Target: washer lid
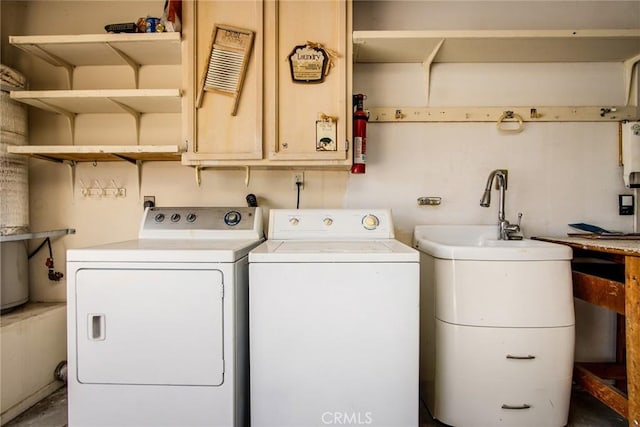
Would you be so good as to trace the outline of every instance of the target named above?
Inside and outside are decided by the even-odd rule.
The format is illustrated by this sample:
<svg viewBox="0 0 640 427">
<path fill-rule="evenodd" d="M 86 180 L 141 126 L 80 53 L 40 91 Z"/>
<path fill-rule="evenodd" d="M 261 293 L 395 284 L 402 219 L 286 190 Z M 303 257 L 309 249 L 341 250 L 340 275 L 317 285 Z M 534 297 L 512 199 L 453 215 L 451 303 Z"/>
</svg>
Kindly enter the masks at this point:
<svg viewBox="0 0 640 427">
<path fill-rule="evenodd" d="M 269 240 L 251 251 L 248 258 L 251 263 L 266 262 L 317 262 L 340 263 L 367 262 L 419 262 L 419 254 L 416 250 L 394 239 L 384 240 L 336 241 L 273 240 Z"/>
<path fill-rule="evenodd" d="M 178 240 L 168 239 L 139 239 L 77 249 L 68 249 L 67 254 L 67 261 L 118 262 L 186 262 L 196 263 L 201 262 L 234 262 L 247 255 L 250 250 L 262 242 L 262 240 L 241 240 L 237 239 L 225 240 L 185 239 Z"/>
</svg>

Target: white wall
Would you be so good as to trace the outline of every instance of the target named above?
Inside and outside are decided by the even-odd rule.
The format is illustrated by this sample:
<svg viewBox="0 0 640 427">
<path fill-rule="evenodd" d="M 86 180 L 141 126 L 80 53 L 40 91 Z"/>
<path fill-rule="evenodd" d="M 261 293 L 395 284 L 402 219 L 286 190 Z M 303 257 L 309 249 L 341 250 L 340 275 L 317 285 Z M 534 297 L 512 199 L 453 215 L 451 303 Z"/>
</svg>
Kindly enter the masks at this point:
<svg viewBox="0 0 640 427">
<path fill-rule="evenodd" d="M 494 123 L 379 123 L 369 125 L 367 143 L 367 174 L 360 176 L 354 175 L 349 178 L 345 202 L 346 207 L 386 206 L 393 210 L 398 238 L 409 243 L 415 224 L 472 223 L 497 224 L 497 195 L 495 191 L 491 208 L 479 207 L 488 174 L 495 168 L 509 169 L 509 179 L 506 197 L 507 220 L 516 221 L 518 212 L 523 212 L 522 227 L 526 237 L 564 235 L 571 230 L 567 223 L 588 222 L 614 230 L 633 231 L 633 216 L 618 216 L 618 194 L 629 194 L 622 181 L 622 171 L 618 164 L 618 123 L 526 123 L 524 131 L 518 134 L 501 134 Z M 534 105 L 557 105 L 560 99 L 584 98 L 583 90 L 560 90 L 554 85 L 547 89 L 532 78 L 521 78 L 518 88 L 499 94 L 503 82 L 492 81 L 483 66 L 464 66 L 447 76 L 439 74 L 436 66 L 432 78 L 432 100 L 437 105 L 493 105 L 491 93 L 510 99 L 506 105 L 530 105 L 516 98 L 531 91 L 538 97 L 552 99 L 547 103 Z M 422 71 L 418 65 L 357 65 L 353 91 L 368 94 L 368 105 L 383 106 L 423 105 L 417 98 L 424 98 Z M 615 316 L 611 313 L 578 301 L 576 305 L 577 327 L 576 355 L 579 360 L 610 359 L 614 357 Z M 449 79 L 453 76 L 462 84 L 474 81 L 479 74 L 485 82 L 465 93 L 470 99 L 468 104 L 458 103 L 459 87 L 448 92 L 439 86 L 454 85 Z M 416 199 L 422 196 L 443 197 L 441 206 L 417 206 Z M 493 76 L 503 76 L 510 66 L 495 67 Z M 591 75 L 601 65 L 586 66 L 585 75 Z M 609 93 L 604 86 L 603 99 L 620 90 L 615 87 Z M 479 93 L 478 86 L 490 93 Z"/>
<path fill-rule="evenodd" d="M 615 124 L 529 123 L 520 135 L 500 135 L 492 123 L 468 124 L 370 124 L 368 130 L 368 162 L 366 175 L 350 175 L 346 172 L 306 172 L 300 207 L 391 207 L 395 214 L 398 238 L 409 243 L 415 224 L 455 222 L 491 223 L 495 220 L 497 208 L 482 209 L 478 204 L 488 173 L 494 168 L 509 168 L 507 215 L 512 221 L 518 212 L 524 212 L 523 225 L 526 235 L 565 234 L 569 222 L 584 221 L 627 231 L 633 226 L 631 218 L 617 216 L 617 194 L 626 193 L 617 164 L 617 128 Z M 65 249 L 135 238 L 142 209 L 135 166 L 125 163 L 82 164 L 77 167 L 74 193 L 69 167 L 33 159 L 30 171 L 31 230 L 72 227 L 78 234 L 54 241 L 56 267 L 63 270 Z M 471 29 L 538 28 L 544 24 L 554 28 L 628 28 L 639 23 L 637 2 L 602 1 L 462 2 L 357 1 L 355 7 L 356 29 L 407 28 Z M 552 104 L 623 104 L 619 66 L 591 65 L 577 69 L 566 65 L 450 65 L 433 66 L 430 105 Z M 196 187 L 193 169 L 175 163 L 150 162 L 143 166 L 140 195 L 155 195 L 158 205 L 243 205 L 246 193 L 255 192 L 266 207 L 294 207 L 296 202 L 289 171 L 252 171 L 249 187 L 245 187 L 243 170 L 205 170 L 202 187 Z M 6 25 L 7 14 L 2 12 L 3 60 L 27 73 L 36 85 L 64 84 L 64 74 L 37 60 L 26 60 L 6 45 L 7 28 L 26 34 L 101 32 L 107 22 L 124 22 L 160 9 L 163 1 L 119 2 L 79 1 L 2 2 L 3 11 L 11 7 L 13 20 L 23 19 L 23 25 Z M 420 65 L 356 65 L 353 90 L 367 94 L 366 106 L 424 105 L 424 80 Z M 31 144 L 67 144 L 69 135 L 63 118 L 31 111 Z M 65 282 L 47 281 L 43 252 L 31 260 L 32 298 L 41 301 L 65 300 Z M 81 198 L 79 180 L 88 183 L 95 179 L 107 184 L 111 179 L 128 190 L 123 200 Z M 589 346 L 588 338 L 603 332 L 611 340 L 611 320 L 589 326 L 595 316 L 589 313 L 580 323 L 588 327 L 578 346 Z M 119 127 L 104 126 L 101 118 L 95 122 L 105 128 L 92 137 L 118 141 L 131 137 L 126 124 Z M 438 207 L 416 207 L 418 196 L 441 196 L 444 202 Z M 607 348 L 589 353 L 588 357 L 610 357 L 611 351 Z"/>
<path fill-rule="evenodd" d="M 383 206 L 393 208 L 398 238 L 410 243 L 413 227 L 418 224 L 477 223 L 497 223 L 497 196 L 489 209 L 478 206 L 488 175 L 495 168 L 509 169 L 509 180 L 506 201 L 507 220 L 516 221 L 518 211 L 523 213 L 522 225 L 525 236 L 563 235 L 571 230 L 567 223 L 590 222 L 614 230 L 633 231 L 634 217 L 618 215 L 618 194 L 631 194 L 622 181 L 622 169 L 618 164 L 618 123 L 526 123 L 524 131 L 518 134 L 501 134 L 493 123 L 370 123 L 367 135 L 367 174 L 349 178 L 345 200 L 346 207 Z M 415 106 L 590 106 L 625 105 L 623 70 L 621 64 L 434 64 L 431 69 L 430 94 L 427 102 L 424 72 L 420 64 L 355 64 L 353 90 L 368 95 L 364 106 L 392 107 Z M 558 1 L 508 2 L 477 1 L 373 2 L 358 1 L 354 12 L 356 29 L 466 29 L 637 28 L 640 22 L 640 8 L 633 2 L 562 2 Z M 615 315 L 579 301 L 576 305 L 577 327 L 576 355 L 580 361 L 614 358 Z M 422 196 L 443 197 L 441 206 L 417 206 L 416 199 Z"/>
<path fill-rule="evenodd" d="M 640 11 L 635 0 L 622 1 L 618 0 L 578 0 L 574 1 L 562 0 L 354 0 L 354 30 L 454 30 L 541 29 L 588 29 L 637 28 L 640 21 Z"/>
<path fill-rule="evenodd" d="M 523 212 L 523 229 L 526 236 L 561 235 L 570 230 L 566 224 L 574 222 L 591 222 L 616 230 L 632 231 L 633 216 L 618 216 L 618 195 L 631 192 L 623 185 L 621 168 L 618 164 L 618 123 L 525 123 L 524 132 L 517 134 L 505 134 L 498 131 L 495 123 L 371 123 L 368 128 L 367 148 L 368 162 L 366 176 L 351 176 L 345 200 L 348 206 L 365 206 L 381 195 L 379 200 L 393 208 L 401 236 L 405 236 L 416 223 L 492 223 L 497 221 L 497 205 L 481 209 L 479 202 L 489 173 L 496 168 L 510 169 L 506 204 L 508 219 L 515 220 L 518 212 Z M 528 64 L 437 64 L 432 68 L 430 106 L 491 106 L 624 105 L 621 66 L 606 64 L 566 65 Z M 426 104 L 424 72 L 419 64 L 356 64 L 353 92 L 366 93 L 369 106 L 417 106 Z M 415 200 L 422 195 L 443 197 L 442 205 L 435 207 L 418 207 Z"/>
</svg>

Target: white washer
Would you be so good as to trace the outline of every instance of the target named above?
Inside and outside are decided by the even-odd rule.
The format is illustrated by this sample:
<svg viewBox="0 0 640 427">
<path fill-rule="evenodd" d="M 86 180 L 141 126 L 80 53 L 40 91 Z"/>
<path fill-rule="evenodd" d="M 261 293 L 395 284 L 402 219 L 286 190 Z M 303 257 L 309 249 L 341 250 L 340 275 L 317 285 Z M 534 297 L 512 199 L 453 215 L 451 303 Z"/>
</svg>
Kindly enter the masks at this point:
<svg viewBox="0 0 640 427">
<path fill-rule="evenodd" d="M 139 239 L 81 249 L 72 249 L 67 252 L 68 362 L 69 426 L 242 426 L 248 422 L 248 252 L 263 241 L 261 208 L 195 208 L 146 208 L 140 228 Z"/>
<path fill-rule="evenodd" d="M 389 210 L 327 209 L 309 210 L 270 210 L 269 240 L 250 252 L 250 349 L 251 371 L 251 426 L 316 426 L 361 424 L 379 426 L 417 426 L 419 421 L 418 368 L 419 352 L 419 255 L 416 250 L 394 239 L 392 218 Z"/>
</svg>

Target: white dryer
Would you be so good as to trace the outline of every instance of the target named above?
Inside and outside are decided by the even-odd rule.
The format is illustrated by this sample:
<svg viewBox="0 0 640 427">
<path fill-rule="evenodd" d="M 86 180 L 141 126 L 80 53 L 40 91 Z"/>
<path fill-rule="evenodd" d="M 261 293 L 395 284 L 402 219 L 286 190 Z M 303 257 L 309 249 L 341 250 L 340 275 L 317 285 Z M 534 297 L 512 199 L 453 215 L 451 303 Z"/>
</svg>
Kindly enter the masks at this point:
<svg viewBox="0 0 640 427">
<path fill-rule="evenodd" d="M 328 425 L 417 426 L 419 420 L 418 372 L 419 348 L 419 255 L 416 250 L 394 239 L 392 217 L 389 210 L 330 209 L 304 210 L 270 210 L 269 240 L 250 252 L 250 316 L 251 426 L 323 426 Z"/>
<path fill-rule="evenodd" d="M 67 254 L 68 360 L 68 408 L 70 426 L 246 426 L 248 414 L 248 252 L 263 241 L 261 208 L 146 208 L 140 228 L 139 239 L 81 249 L 69 249 Z"/>
</svg>

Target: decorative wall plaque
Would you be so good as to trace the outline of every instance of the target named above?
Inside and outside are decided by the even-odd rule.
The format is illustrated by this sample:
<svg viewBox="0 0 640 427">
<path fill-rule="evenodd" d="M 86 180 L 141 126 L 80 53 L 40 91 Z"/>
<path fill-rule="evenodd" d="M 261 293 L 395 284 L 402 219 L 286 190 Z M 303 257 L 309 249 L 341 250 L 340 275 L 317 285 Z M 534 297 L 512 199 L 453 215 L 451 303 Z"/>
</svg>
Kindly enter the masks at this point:
<svg viewBox="0 0 640 427">
<path fill-rule="evenodd" d="M 313 43 L 308 43 L 305 45 L 300 45 L 296 46 L 288 57 L 290 65 L 291 74 L 293 82 L 312 83 L 321 83 L 324 79 L 329 67 L 330 61 L 327 51 L 317 44 Z"/>
<path fill-rule="evenodd" d="M 336 118 L 322 114 L 321 119 L 316 121 L 316 151 L 337 151 L 337 125 Z"/>
</svg>

